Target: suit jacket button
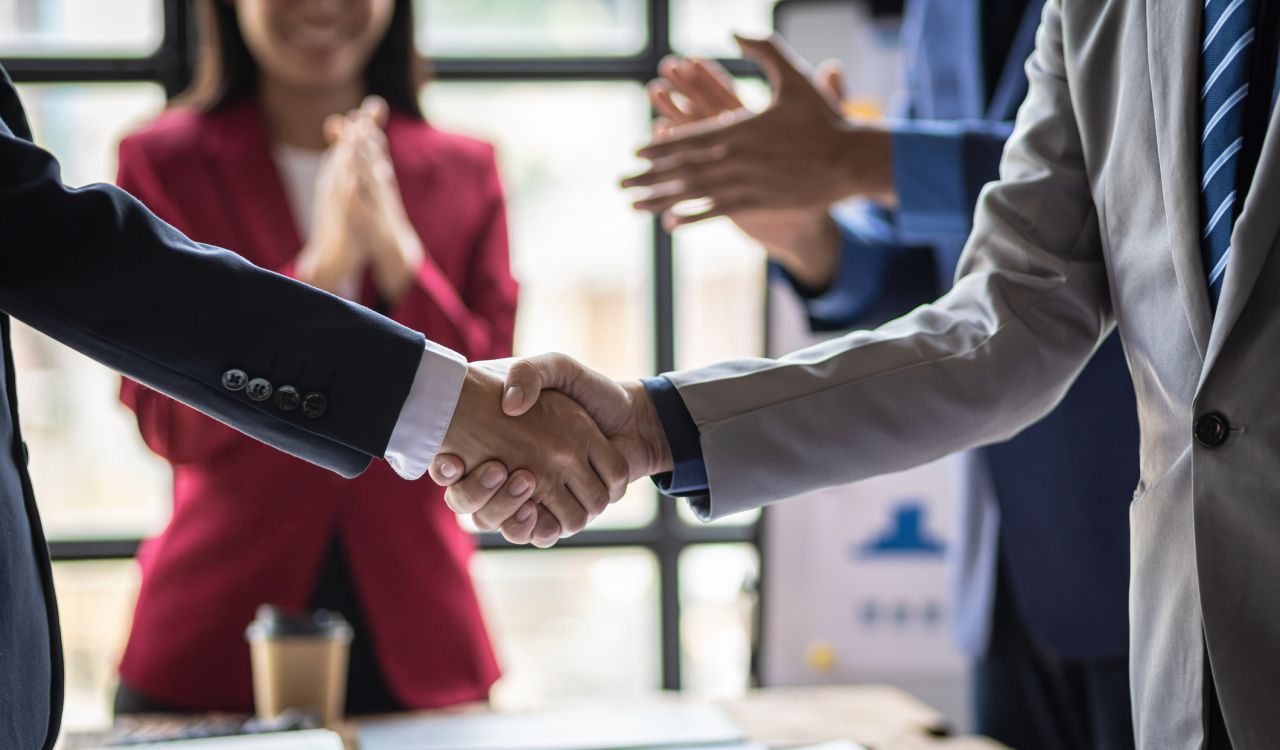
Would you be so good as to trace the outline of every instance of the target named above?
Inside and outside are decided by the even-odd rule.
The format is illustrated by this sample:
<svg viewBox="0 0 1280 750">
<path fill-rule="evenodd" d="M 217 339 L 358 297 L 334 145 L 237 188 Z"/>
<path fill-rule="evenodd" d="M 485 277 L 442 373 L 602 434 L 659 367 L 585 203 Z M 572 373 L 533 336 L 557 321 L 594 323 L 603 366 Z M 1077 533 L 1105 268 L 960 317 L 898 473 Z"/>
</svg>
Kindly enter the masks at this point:
<svg viewBox="0 0 1280 750">
<path fill-rule="evenodd" d="M 318 392 L 310 392 L 302 399 L 302 408 L 305 415 L 310 418 L 318 418 L 322 416 L 327 409 L 327 398 L 322 394 Z"/>
<path fill-rule="evenodd" d="M 1228 421 L 1222 414 L 1214 412 L 1203 415 L 1196 420 L 1193 431 L 1196 440 L 1204 447 L 1213 448 L 1220 446 L 1226 441 L 1229 435 L 1230 426 Z"/>
<path fill-rule="evenodd" d="M 246 387 L 249 381 L 247 374 L 243 370 L 237 369 L 230 369 L 222 375 L 221 382 L 224 388 L 231 391 L 238 391 Z"/>
<path fill-rule="evenodd" d="M 247 383 L 246 392 L 250 399 L 259 402 L 264 401 L 271 397 L 273 391 L 273 387 L 271 383 L 265 379 L 261 378 L 255 378 Z"/>
<path fill-rule="evenodd" d="M 284 411 L 291 411 L 297 408 L 301 402 L 301 397 L 298 390 L 294 387 L 290 385 L 285 385 L 277 389 L 275 394 L 274 401 L 275 405 L 280 409 Z"/>
</svg>

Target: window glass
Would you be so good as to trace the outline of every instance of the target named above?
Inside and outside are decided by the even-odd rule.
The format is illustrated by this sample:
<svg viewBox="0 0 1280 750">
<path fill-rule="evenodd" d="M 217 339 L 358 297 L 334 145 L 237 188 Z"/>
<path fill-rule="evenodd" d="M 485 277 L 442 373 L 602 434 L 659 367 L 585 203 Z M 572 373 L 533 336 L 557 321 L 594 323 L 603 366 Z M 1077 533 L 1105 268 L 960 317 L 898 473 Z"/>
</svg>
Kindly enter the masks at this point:
<svg viewBox="0 0 1280 750">
<path fill-rule="evenodd" d="M 65 660 L 66 690 L 63 718 L 64 731 L 84 731 L 105 729 L 111 725 L 111 707 L 118 679 L 117 668 L 127 638 L 139 585 L 139 572 L 133 560 L 91 562 L 59 563 L 54 565 L 54 581 L 58 599 Z"/>
<path fill-rule="evenodd" d="M 158 0 L 0 0 L 0 57 L 119 55 L 140 56 L 150 53 L 159 46 L 162 36 L 163 18 L 162 3 Z"/>
<path fill-rule="evenodd" d="M 740 57 L 740 52 L 732 37 L 733 32 L 751 35 L 767 35 L 773 28 L 772 12 L 778 0 L 671 0 L 672 47 L 681 53 L 702 56 L 727 58 Z"/>
<path fill-rule="evenodd" d="M 418 45 L 427 55 L 451 57 L 571 56 L 617 56 L 637 53 L 643 48 L 647 32 L 643 0 L 508 0 L 415 0 Z"/>
<path fill-rule="evenodd" d="M 764 350 L 765 253 L 727 219 L 714 219 L 677 230 L 674 252 L 676 302 L 676 365 L 682 369 L 702 366 L 730 359 L 760 356 Z"/>
<path fill-rule="evenodd" d="M 18 90 L 37 145 L 53 153 L 61 164 L 63 180 L 69 185 L 78 186 L 94 182 L 114 182 L 116 175 L 117 147 L 120 139 L 159 113 L 165 105 L 164 91 L 159 85 L 150 83 L 120 83 L 116 84 L 19 84 Z"/>
<path fill-rule="evenodd" d="M 29 447 L 29 468 L 46 535 L 51 539 L 132 538 L 160 531 L 171 512 L 171 475 L 166 464 L 148 450 L 140 438 L 133 414 L 118 401 L 119 378 L 114 372 L 15 321 L 12 335 L 23 435 Z"/>
<path fill-rule="evenodd" d="M 729 359 L 760 356 L 764 352 L 766 259 L 759 245 L 737 228 L 729 218 L 718 218 L 678 229 L 674 236 L 676 366 L 682 369 L 702 366 Z M 761 80 L 736 80 L 736 91 L 746 106 L 758 111 L 768 104 L 770 90 Z"/>
<path fill-rule="evenodd" d="M 700 545 L 689 548 L 680 556 L 682 675 L 686 691 L 699 697 L 723 698 L 742 694 L 750 685 L 751 657 L 755 641 L 759 556 L 754 547 L 746 544 Z"/>
<path fill-rule="evenodd" d="M 496 704 L 504 708 L 519 708 L 607 696 L 623 700 L 656 690 L 660 685 L 660 625 L 656 559 L 647 549 L 575 549 L 485 552 L 479 555 L 473 570 L 504 675 L 492 694 Z"/>
</svg>

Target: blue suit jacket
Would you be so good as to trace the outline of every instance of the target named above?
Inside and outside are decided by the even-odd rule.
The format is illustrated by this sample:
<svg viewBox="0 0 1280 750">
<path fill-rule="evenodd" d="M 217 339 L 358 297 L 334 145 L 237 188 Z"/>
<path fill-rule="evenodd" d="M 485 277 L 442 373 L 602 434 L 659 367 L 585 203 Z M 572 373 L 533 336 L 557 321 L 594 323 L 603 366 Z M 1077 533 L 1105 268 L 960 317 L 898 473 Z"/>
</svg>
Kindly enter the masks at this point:
<svg viewBox="0 0 1280 750">
<path fill-rule="evenodd" d="M 0 748 L 52 748 L 59 727 L 63 690 L 62 657 L 49 558 L 25 465 L 25 448 L 19 431 L 9 335 L 10 315 L 115 369 L 281 449 L 349 476 L 360 473 L 374 457 L 382 457 L 423 355 L 424 337 L 373 313 L 250 264 L 230 252 L 191 242 L 122 191 L 102 184 L 74 190 L 62 185 L 56 160 L 30 142 L 30 133 L 14 86 L 0 66 L 0 342 L 4 359 L 0 420 Z M 279 409 L 269 400 L 258 402 L 221 386 L 221 374 L 231 368 L 326 395 L 329 407 L 318 419 Z"/>
<path fill-rule="evenodd" d="M 988 40 L 1010 50 L 993 92 L 986 92 L 982 31 L 983 0 L 908 0 L 903 26 L 907 51 L 910 118 L 895 128 L 895 176 L 901 205 L 893 214 L 869 209 L 841 220 L 845 243 L 839 278 L 828 292 L 806 300 L 812 326 L 820 330 L 873 327 L 935 298 L 949 288 L 982 185 L 996 178 L 1003 146 L 1027 86 L 1023 64 L 1032 51 L 1043 0 L 1032 0 L 1013 40 Z M 1127 653 L 1128 507 L 1138 479 L 1138 429 L 1133 389 L 1117 335 L 1103 345 L 1056 411 L 1009 442 L 980 450 L 999 511 L 999 555 L 1004 577 L 1033 636 L 1049 651 L 1069 660 L 1114 657 Z M 980 651 L 985 632 L 961 644 Z M 984 581 L 962 583 L 972 597 Z"/>
</svg>

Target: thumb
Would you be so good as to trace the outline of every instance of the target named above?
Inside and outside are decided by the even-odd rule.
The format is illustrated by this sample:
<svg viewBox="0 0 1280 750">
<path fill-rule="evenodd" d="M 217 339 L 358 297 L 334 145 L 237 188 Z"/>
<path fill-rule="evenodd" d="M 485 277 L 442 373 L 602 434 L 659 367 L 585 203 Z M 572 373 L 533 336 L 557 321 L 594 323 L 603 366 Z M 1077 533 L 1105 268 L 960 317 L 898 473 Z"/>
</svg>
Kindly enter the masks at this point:
<svg viewBox="0 0 1280 750">
<path fill-rule="evenodd" d="M 845 81 L 845 70 L 842 62 L 836 59 L 828 59 L 821 63 L 816 70 L 815 78 L 818 90 L 836 110 L 840 110 L 844 101 Z"/>
<path fill-rule="evenodd" d="M 570 358 L 556 354 L 546 354 L 520 360 L 511 365 L 506 375 L 502 404 L 503 411 L 510 416 L 518 416 L 524 414 L 536 404 L 543 390 L 562 388 L 571 379 L 564 371 L 572 368 L 567 363 L 574 362 Z"/>
<path fill-rule="evenodd" d="M 783 87 L 792 82 L 808 80 L 808 66 L 789 46 L 779 35 L 773 34 L 764 38 L 751 37 L 735 34 L 735 39 L 745 57 L 758 63 L 763 70 L 776 96 Z"/>
<path fill-rule="evenodd" d="M 508 416 L 519 416 L 534 406 L 544 390 L 555 390 L 578 402 L 608 435 L 607 426 L 616 421 L 615 409 L 627 400 L 625 390 L 613 380 L 588 368 L 567 354 L 550 353 L 521 360 L 510 366 L 507 374 L 502 406 Z"/>
<path fill-rule="evenodd" d="M 465 466 L 461 459 L 451 454 L 439 453 L 429 467 L 429 473 L 433 481 L 439 486 L 447 487 L 452 485 L 462 478 Z"/>
</svg>

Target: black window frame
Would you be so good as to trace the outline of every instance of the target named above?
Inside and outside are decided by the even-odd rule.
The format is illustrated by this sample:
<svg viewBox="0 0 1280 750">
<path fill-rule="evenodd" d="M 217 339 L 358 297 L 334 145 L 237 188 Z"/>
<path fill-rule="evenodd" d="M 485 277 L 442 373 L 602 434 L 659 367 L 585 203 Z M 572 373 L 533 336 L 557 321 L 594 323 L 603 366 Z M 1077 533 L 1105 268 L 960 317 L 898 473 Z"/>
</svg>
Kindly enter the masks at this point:
<svg viewBox="0 0 1280 750">
<path fill-rule="evenodd" d="M 682 552 L 698 545 L 747 544 L 760 551 L 761 522 L 743 526 L 702 526 L 689 524 L 679 516 L 676 501 L 660 497 L 656 515 L 648 525 L 629 529 L 587 530 L 558 544 L 557 548 L 642 548 L 654 554 L 658 566 L 661 628 L 662 689 L 677 690 L 682 687 L 680 637 L 681 614 L 679 565 Z M 671 7 L 673 0 L 644 0 L 647 28 L 646 43 L 638 53 L 623 56 L 431 58 L 432 78 L 443 81 L 514 82 L 628 81 L 643 84 L 655 77 L 661 60 L 671 52 Z M 194 14 L 188 0 L 156 0 L 163 3 L 163 35 L 159 48 L 144 57 L 43 56 L 11 57 L 0 54 L 0 60 L 16 83 L 95 83 L 150 82 L 162 85 L 168 98 L 178 94 L 190 78 L 195 46 Z M 653 354 L 657 373 L 675 369 L 675 305 L 672 238 L 655 218 L 651 226 L 653 246 Z M 122 560 L 135 558 L 141 539 L 84 538 L 49 542 L 53 562 Z M 478 534 L 477 543 L 481 550 L 519 550 L 496 534 Z M 719 61 L 735 75 L 753 76 L 759 73 L 751 64 L 736 59 Z M 761 604 L 757 590 L 754 631 L 758 633 Z M 752 645 L 751 672 L 754 677 L 758 642 Z"/>
</svg>

